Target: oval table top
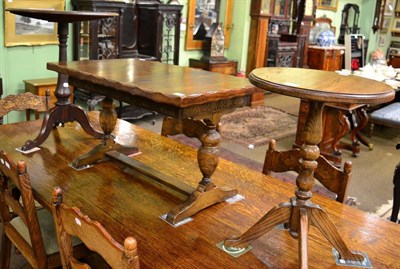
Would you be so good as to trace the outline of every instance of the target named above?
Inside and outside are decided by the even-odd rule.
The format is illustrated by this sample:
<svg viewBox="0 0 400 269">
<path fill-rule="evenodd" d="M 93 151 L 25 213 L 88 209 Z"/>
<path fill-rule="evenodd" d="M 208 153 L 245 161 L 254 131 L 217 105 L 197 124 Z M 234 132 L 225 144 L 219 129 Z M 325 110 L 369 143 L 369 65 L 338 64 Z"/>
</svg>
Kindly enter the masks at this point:
<svg viewBox="0 0 400 269">
<path fill-rule="evenodd" d="M 9 8 L 5 10 L 18 15 L 44 20 L 52 22 L 60 22 L 67 23 L 83 21 L 96 20 L 109 17 L 119 16 L 119 14 L 114 12 L 101 12 L 79 11 L 67 11 L 59 10 L 39 9 L 33 8 L 29 9 Z"/>
<path fill-rule="evenodd" d="M 352 75 L 341 75 L 335 72 L 310 69 L 277 67 L 266 67 L 253 70 L 249 75 L 249 79 L 252 84 L 262 89 L 290 96 L 313 101 L 333 102 L 337 103 L 378 104 L 388 102 L 394 99 L 395 93 L 391 86 L 374 80 Z"/>
</svg>

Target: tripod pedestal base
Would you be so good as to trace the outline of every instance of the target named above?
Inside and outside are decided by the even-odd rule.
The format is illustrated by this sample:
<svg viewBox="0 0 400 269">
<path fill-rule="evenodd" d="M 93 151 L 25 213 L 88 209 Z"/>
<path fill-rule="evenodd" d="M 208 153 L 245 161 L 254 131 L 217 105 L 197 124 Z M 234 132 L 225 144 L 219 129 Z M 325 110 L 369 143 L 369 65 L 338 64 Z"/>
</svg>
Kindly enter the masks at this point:
<svg viewBox="0 0 400 269">
<path fill-rule="evenodd" d="M 76 121 L 81 125 L 84 131 L 95 138 L 103 138 L 104 134 L 95 130 L 89 121 L 86 111 L 80 107 L 71 103 L 66 105 L 57 105 L 50 110 L 46 115 L 43 120 L 42 126 L 40 131 L 37 137 L 33 141 L 29 140 L 20 148 L 24 151 L 29 150 L 42 144 L 46 140 L 50 133 L 52 129 L 56 127 L 60 124 Z"/>
<path fill-rule="evenodd" d="M 339 253 L 341 259 L 353 261 L 360 261 L 364 260 L 364 256 L 350 251 L 338 231 L 325 211 L 319 206 L 314 204 L 310 201 L 302 201 L 295 198 L 292 198 L 290 203 L 282 203 L 274 207 L 255 224 L 239 237 L 229 238 L 224 241 L 225 248 L 229 249 L 230 247 L 237 248 L 246 248 L 250 243 L 280 224 L 288 224 L 290 234 L 298 240 L 300 268 L 308 268 L 307 262 L 308 258 L 307 242 L 309 225 L 315 226 Z"/>
</svg>

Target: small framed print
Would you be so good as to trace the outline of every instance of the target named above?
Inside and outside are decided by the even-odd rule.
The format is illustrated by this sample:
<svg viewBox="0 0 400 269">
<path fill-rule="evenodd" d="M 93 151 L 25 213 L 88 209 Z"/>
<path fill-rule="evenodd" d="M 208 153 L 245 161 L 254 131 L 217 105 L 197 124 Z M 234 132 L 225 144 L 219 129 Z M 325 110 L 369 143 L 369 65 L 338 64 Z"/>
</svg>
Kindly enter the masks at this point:
<svg viewBox="0 0 400 269">
<path fill-rule="evenodd" d="M 400 33 L 400 18 L 395 18 L 393 23 L 392 30 L 390 30 L 394 33 Z"/>
<path fill-rule="evenodd" d="M 379 35 L 379 47 L 384 47 L 386 42 L 386 35 Z"/>
<path fill-rule="evenodd" d="M 317 9 L 330 10 L 337 12 L 338 1 L 340 0 L 317 0 Z"/>
<path fill-rule="evenodd" d="M 387 33 L 389 28 L 390 28 L 391 17 L 389 16 L 384 16 L 382 23 L 382 27 L 380 31 L 381 34 L 383 34 Z"/>
<path fill-rule="evenodd" d="M 387 16 L 391 16 L 393 12 L 395 9 L 395 0 L 386 0 L 385 8 L 384 11 L 384 15 Z"/>
<path fill-rule="evenodd" d="M 5 9 L 12 8 L 31 8 L 55 10 L 64 10 L 65 3 L 64 0 L 5 0 L 4 2 L 5 34 L 4 41 L 6 47 L 19 46 L 48 45 L 46 44 L 58 44 L 57 31 L 57 24 L 55 23 L 22 16 L 13 14 Z"/>
</svg>

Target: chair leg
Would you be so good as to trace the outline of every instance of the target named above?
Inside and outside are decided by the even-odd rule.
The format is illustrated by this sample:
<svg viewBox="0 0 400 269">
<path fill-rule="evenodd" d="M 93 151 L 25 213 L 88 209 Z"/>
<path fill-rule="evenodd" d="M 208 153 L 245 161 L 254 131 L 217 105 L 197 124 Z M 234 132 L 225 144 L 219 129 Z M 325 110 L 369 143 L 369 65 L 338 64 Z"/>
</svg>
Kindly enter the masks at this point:
<svg viewBox="0 0 400 269">
<path fill-rule="evenodd" d="M 2 233 L 0 257 L 1 259 L 0 264 L 0 268 L 5 269 L 6 269 L 10 268 L 11 250 L 11 248 L 12 244 L 10 240 L 6 235 L 4 230 L 4 226 L 3 225 Z"/>
<path fill-rule="evenodd" d="M 372 138 L 374 127 L 374 123 L 370 123 L 369 132 L 369 136 L 368 134 L 369 138 Z"/>
<path fill-rule="evenodd" d="M 393 179 L 394 188 L 393 191 L 393 202 L 392 213 L 390 219 L 390 221 L 395 222 L 397 222 L 400 205 L 400 163 L 396 166 Z"/>
</svg>

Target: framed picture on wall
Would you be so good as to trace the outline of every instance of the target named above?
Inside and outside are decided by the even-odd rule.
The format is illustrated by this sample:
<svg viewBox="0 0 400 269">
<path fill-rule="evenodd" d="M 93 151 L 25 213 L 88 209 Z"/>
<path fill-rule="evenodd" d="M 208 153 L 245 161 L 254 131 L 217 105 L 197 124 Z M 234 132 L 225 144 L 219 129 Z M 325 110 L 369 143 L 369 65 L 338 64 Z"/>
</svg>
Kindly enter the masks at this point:
<svg viewBox="0 0 400 269">
<path fill-rule="evenodd" d="M 386 35 L 379 35 L 379 47 L 384 47 L 386 42 Z"/>
<path fill-rule="evenodd" d="M 393 33 L 400 33 L 400 18 L 395 18 L 393 23 L 392 30 Z"/>
<path fill-rule="evenodd" d="M 330 10 L 337 12 L 338 1 L 340 0 L 317 0 L 317 9 Z"/>
<path fill-rule="evenodd" d="M 13 14 L 6 10 L 9 8 L 30 8 L 56 10 L 64 10 L 65 6 L 64 0 L 16 0 L 10 1 L 6 0 L 4 4 L 5 35 L 4 40 L 6 47 L 19 46 L 28 46 L 52 44 L 58 44 L 57 31 L 57 26 L 55 23 L 22 16 Z"/>
<path fill-rule="evenodd" d="M 390 28 L 391 17 L 389 16 L 384 16 L 382 23 L 382 27 L 380 31 L 381 34 L 383 34 L 387 33 L 389 28 Z"/>
<path fill-rule="evenodd" d="M 386 0 L 385 8 L 384 13 L 385 16 L 391 16 L 393 12 L 394 9 L 395 11 L 395 4 L 396 6 L 395 0 Z"/>
</svg>

